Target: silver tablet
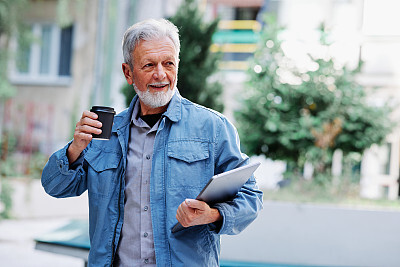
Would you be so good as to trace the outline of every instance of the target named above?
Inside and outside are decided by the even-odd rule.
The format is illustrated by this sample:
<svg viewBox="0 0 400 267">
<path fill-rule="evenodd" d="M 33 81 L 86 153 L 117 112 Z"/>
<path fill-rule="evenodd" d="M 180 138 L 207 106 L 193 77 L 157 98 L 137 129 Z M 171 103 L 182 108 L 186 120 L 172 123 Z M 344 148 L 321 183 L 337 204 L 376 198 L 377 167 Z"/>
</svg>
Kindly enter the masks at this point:
<svg viewBox="0 0 400 267">
<path fill-rule="evenodd" d="M 251 176 L 258 167 L 259 167 L 260 163 L 256 162 L 222 173 L 213 176 L 195 199 L 203 201 L 210 205 L 226 201 L 234 197 L 238 193 L 240 189 L 246 182 Z M 176 232 L 185 228 L 178 223 L 173 227 L 172 232 Z"/>
</svg>

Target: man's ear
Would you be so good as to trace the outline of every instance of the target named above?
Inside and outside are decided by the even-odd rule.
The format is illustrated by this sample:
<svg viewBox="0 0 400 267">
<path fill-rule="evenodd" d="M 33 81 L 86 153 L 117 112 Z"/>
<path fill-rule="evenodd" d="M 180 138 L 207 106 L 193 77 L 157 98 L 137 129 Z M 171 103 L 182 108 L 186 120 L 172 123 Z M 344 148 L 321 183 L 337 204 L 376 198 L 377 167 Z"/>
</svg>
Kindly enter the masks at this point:
<svg viewBox="0 0 400 267">
<path fill-rule="evenodd" d="M 122 65 L 122 69 L 127 82 L 128 82 L 128 84 L 132 85 L 134 81 L 133 80 L 133 73 L 129 65 L 130 64 L 124 63 Z"/>
</svg>

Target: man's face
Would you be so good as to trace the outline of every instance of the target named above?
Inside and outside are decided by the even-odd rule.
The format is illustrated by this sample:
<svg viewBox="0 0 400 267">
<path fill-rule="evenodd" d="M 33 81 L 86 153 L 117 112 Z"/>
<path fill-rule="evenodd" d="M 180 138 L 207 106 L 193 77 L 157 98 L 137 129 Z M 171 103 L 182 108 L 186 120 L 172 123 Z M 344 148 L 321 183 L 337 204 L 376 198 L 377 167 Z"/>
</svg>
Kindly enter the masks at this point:
<svg viewBox="0 0 400 267">
<path fill-rule="evenodd" d="M 167 37 L 161 39 L 146 41 L 140 41 L 133 52 L 133 69 L 131 72 L 128 65 L 124 63 L 123 66 L 124 73 L 128 83 L 132 84 L 141 101 L 142 109 L 146 114 L 146 109 L 151 110 L 167 105 L 172 97 L 177 80 L 178 60 L 173 42 Z M 127 68 L 129 69 L 129 73 L 127 73 Z"/>
</svg>

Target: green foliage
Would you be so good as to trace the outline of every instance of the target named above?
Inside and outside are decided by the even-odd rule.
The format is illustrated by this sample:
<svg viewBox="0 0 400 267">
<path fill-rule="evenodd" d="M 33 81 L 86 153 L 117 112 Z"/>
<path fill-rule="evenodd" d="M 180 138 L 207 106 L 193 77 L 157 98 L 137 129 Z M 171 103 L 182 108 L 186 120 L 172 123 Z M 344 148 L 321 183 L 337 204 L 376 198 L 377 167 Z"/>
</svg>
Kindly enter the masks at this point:
<svg viewBox="0 0 400 267">
<path fill-rule="evenodd" d="M 29 176 L 29 178 L 40 179 L 42 171 L 48 159 L 48 157 L 39 151 L 35 151 L 31 154 L 22 154 L 17 152 L 17 144 L 18 140 L 15 134 L 4 131 L 3 135 L 0 142 L 0 177 L 12 177 Z"/>
<path fill-rule="evenodd" d="M 21 12 L 25 10 L 29 4 L 29 0 L 0 0 L 0 35 L 10 35 L 15 29 L 21 25 L 23 16 L 23 12 Z"/>
<path fill-rule="evenodd" d="M 17 175 L 16 174 L 16 166 L 15 161 L 11 156 L 15 151 L 16 150 L 17 140 L 16 136 L 6 131 L 4 131 L 1 138 L 0 145 L 0 176 L 4 176 L 4 177 Z"/>
<path fill-rule="evenodd" d="M 1 186 L 0 195 L 0 203 L 2 203 L 4 208 L 0 213 L 0 218 L 4 218 L 6 219 L 11 218 L 12 201 L 12 197 L 13 189 L 9 182 L 8 181 L 4 179 L 0 179 L 0 188 Z"/>
<path fill-rule="evenodd" d="M 9 83 L 7 75 L 7 67 L 9 56 L 9 52 L 8 48 L 11 35 L 15 32 L 23 33 L 24 26 L 22 22 L 23 15 L 23 11 L 27 10 L 27 6 L 29 1 L 25 0 L 2 0 L 0 3 L 0 69 L 4 71 L 0 71 L 0 99 L 6 99 L 14 96 L 15 92 L 15 88 Z"/>
<path fill-rule="evenodd" d="M 338 177 L 333 180 L 331 176 L 324 174 L 320 174 L 312 180 L 305 180 L 300 177 L 292 177 L 289 184 L 277 191 L 270 191 L 265 194 L 266 200 L 285 201 L 307 203 L 328 203 L 345 204 L 350 201 L 359 201 L 359 190 L 360 186 L 359 183 L 352 182 L 351 183 L 347 177 Z"/>
<path fill-rule="evenodd" d="M 47 162 L 49 158 L 45 155 L 44 154 L 39 152 L 36 152 L 32 154 L 29 162 L 29 167 L 28 172 L 30 177 L 36 179 L 40 179 L 42 174 L 43 169 Z"/>
<path fill-rule="evenodd" d="M 392 123 L 389 119 L 390 108 L 386 107 L 374 107 L 367 104 L 365 89 L 355 81 L 355 77 L 360 71 L 361 66 L 355 69 L 342 66 L 331 56 L 327 55 L 322 58 L 308 54 L 311 66 L 307 69 L 302 69 L 296 66 L 295 62 L 284 53 L 280 34 L 284 29 L 276 24 L 274 17 L 266 16 L 266 26 L 262 32 L 258 48 L 248 70 L 249 80 L 243 101 L 243 108 L 235 114 L 241 139 L 247 153 L 256 155 L 263 154 L 272 159 L 284 160 L 293 163 L 298 167 L 302 167 L 305 161 L 310 161 L 318 173 L 325 173 L 331 161 L 333 151 L 340 148 L 344 154 L 352 152 L 362 153 L 366 149 L 375 143 L 380 144 L 391 130 Z M 324 27 L 320 28 L 320 48 L 325 51 L 329 51 L 328 34 Z"/>
<path fill-rule="evenodd" d="M 170 19 L 178 28 L 180 32 L 181 44 L 180 59 L 178 77 L 178 82 L 177 86 L 183 96 L 199 104 L 203 105 L 221 112 L 223 111 L 223 105 L 220 96 L 222 92 L 222 87 L 220 83 L 216 82 L 210 82 L 209 77 L 217 71 L 219 55 L 211 53 L 210 48 L 212 44 L 212 37 L 217 28 L 218 20 L 215 20 L 210 23 L 203 22 L 202 14 L 198 9 L 198 5 L 196 1 L 192 0 L 184 0 L 176 14 Z"/>
<path fill-rule="evenodd" d="M 133 86 L 127 83 L 125 83 L 121 89 L 122 94 L 125 96 L 125 105 L 128 107 L 133 98 L 136 94 L 134 89 Z"/>
<path fill-rule="evenodd" d="M 81 14 L 84 12 L 85 8 L 85 1 L 83 0 L 57 0 L 57 20 L 58 24 L 62 27 L 66 27 L 72 25 L 73 21 L 73 16 L 72 14 L 80 12 Z"/>
<path fill-rule="evenodd" d="M 1 163 L 0 170 L 0 176 L 7 177 L 17 176 L 18 175 L 16 171 L 16 165 L 17 165 L 13 157 L 8 157 L 5 159 L 0 159 L 0 165 Z"/>
</svg>

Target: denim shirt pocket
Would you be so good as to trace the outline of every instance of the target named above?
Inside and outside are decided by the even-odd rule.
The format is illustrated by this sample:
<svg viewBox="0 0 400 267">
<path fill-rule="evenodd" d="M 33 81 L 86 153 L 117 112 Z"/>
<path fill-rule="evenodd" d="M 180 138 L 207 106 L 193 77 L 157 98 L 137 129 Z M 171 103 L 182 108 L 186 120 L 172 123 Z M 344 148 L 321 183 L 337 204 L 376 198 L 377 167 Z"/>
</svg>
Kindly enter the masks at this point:
<svg viewBox="0 0 400 267">
<path fill-rule="evenodd" d="M 168 187 L 177 189 L 188 188 L 200 189 L 204 187 L 207 182 L 211 177 L 208 173 L 209 157 L 210 159 L 209 150 L 209 144 L 210 143 L 196 140 L 179 140 L 175 141 L 169 141 L 167 150 L 168 160 Z"/>
<path fill-rule="evenodd" d="M 118 152 L 105 151 L 97 147 L 92 146 L 92 148 L 85 153 L 85 159 L 89 166 L 87 171 L 88 173 L 88 193 L 93 196 L 102 197 L 107 197 L 109 196 L 113 186 L 116 184 L 118 176 L 118 166 L 122 156 Z"/>
</svg>

